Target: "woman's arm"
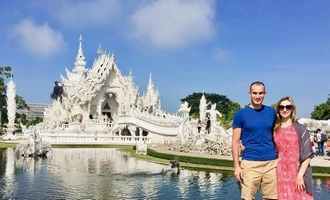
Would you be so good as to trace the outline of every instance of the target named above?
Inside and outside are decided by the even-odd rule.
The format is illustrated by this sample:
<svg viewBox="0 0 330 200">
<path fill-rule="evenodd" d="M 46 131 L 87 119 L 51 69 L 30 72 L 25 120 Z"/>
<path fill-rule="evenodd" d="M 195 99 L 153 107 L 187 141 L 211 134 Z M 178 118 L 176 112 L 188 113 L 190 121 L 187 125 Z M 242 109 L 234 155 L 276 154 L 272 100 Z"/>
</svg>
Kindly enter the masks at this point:
<svg viewBox="0 0 330 200">
<path fill-rule="evenodd" d="M 308 158 L 306 159 L 301 163 L 298 173 L 296 181 L 296 186 L 298 191 L 304 191 L 305 189 L 305 187 L 304 178 L 303 178 L 307 168 L 308 168 L 309 164 L 310 164 L 311 158 Z"/>
</svg>

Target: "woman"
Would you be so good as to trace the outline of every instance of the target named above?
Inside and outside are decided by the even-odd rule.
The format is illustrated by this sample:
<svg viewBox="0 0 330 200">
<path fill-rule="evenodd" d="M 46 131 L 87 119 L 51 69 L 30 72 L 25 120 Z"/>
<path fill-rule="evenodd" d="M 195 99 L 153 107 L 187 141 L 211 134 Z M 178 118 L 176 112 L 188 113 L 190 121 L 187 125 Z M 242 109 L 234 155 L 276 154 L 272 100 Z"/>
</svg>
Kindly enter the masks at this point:
<svg viewBox="0 0 330 200">
<path fill-rule="evenodd" d="M 277 103 L 276 107 L 277 117 L 275 127 L 274 139 L 278 152 L 277 178 L 278 180 L 278 200 L 292 200 L 313 199 L 312 194 L 312 180 L 310 162 L 313 155 L 309 132 L 308 132 L 304 126 L 298 123 L 295 117 L 296 115 L 296 107 L 291 97 L 284 97 Z"/>
</svg>

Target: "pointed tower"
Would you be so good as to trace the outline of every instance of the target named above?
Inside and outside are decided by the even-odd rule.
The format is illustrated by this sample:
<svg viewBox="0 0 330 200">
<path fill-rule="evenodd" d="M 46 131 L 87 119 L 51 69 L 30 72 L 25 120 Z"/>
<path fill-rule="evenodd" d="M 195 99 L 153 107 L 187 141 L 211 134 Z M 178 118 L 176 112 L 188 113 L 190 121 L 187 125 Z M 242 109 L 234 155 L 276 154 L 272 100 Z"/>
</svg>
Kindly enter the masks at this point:
<svg viewBox="0 0 330 200">
<path fill-rule="evenodd" d="M 130 82 L 133 82 L 133 74 L 131 69 L 130 69 L 127 77 Z"/>
<path fill-rule="evenodd" d="M 80 33 L 79 42 L 79 46 L 76 58 L 74 65 L 74 67 L 72 71 L 75 73 L 82 74 L 86 72 L 86 63 L 82 48 L 82 36 Z"/>
<path fill-rule="evenodd" d="M 78 87 L 80 87 L 80 82 L 84 80 L 86 78 L 87 74 L 86 63 L 82 48 L 82 37 L 80 34 L 79 41 L 79 45 L 78 50 L 72 71 L 71 71 L 66 68 L 66 78 L 63 79 L 62 82 L 64 86 L 64 93 L 69 96 L 71 96 L 75 94 Z"/>
<path fill-rule="evenodd" d="M 151 92 L 153 93 L 156 93 L 156 89 L 154 84 L 152 80 L 152 75 L 150 72 L 149 77 L 149 79 L 147 89 L 147 94 L 149 90 Z"/>
<path fill-rule="evenodd" d="M 159 109 L 160 107 L 160 101 L 159 94 L 152 80 L 152 76 L 150 72 L 148 85 L 147 88 L 147 90 L 144 97 L 144 106 L 151 107 L 152 107 L 154 111 L 154 109 Z"/>
<path fill-rule="evenodd" d="M 203 93 L 203 94 L 200 100 L 199 111 L 199 118 L 201 122 L 204 122 L 206 119 L 206 110 L 207 104 L 206 99 L 204 94 L 204 90 Z"/>
<path fill-rule="evenodd" d="M 97 56 L 102 56 L 100 55 L 105 54 L 105 52 L 100 43 L 97 49 L 97 53 L 96 51 Z"/>
</svg>

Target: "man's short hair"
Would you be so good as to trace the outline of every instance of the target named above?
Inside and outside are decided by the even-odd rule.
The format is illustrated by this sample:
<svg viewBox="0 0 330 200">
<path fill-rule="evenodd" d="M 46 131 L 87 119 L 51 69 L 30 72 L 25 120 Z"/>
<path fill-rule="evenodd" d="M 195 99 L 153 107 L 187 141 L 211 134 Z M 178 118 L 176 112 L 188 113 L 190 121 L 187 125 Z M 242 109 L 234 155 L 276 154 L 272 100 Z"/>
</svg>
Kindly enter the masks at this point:
<svg viewBox="0 0 330 200">
<path fill-rule="evenodd" d="M 249 87 L 249 88 L 251 92 L 252 87 L 255 85 L 259 85 L 263 86 L 265 91 L 266 91 L 266 88 L 264 83 L 260 81 L 255 81 L 251 83 Z"/>
</svg>

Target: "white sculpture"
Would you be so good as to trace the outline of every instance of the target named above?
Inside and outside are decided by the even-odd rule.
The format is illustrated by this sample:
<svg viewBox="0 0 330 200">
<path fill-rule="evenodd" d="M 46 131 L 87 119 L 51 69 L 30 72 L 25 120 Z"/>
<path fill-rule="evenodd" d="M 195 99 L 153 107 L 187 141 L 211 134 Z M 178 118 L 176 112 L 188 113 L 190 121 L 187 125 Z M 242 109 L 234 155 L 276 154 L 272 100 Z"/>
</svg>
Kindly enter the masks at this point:
<svg viewBox="0 0 330 200">
<path fill-rule="evenodd" d="M 51 151 L 51 147 L 48 143 L 44 142 L 38 133 L 36 129 L 34 129 L 26 142 L 25 142 L 18 144 L 16 148 L 15 149 L 16 154 L 20 156 L 27 157 L 42 157 L 46 158 L 49 151 Z"/>
<path fill-rule="evenodd" d="M 216 109 L 216 103 L 214 103 L 213 105 L 212 103 L 210 110 L 208 110 L 209 116 L 210 114 L 211 126 L 211 132 L 214 132 L 215 130 L 215 128 L 217 124 L 217 117 L 221 117 L 222 116 L 220 112 Z"/>
<path fill-rule="evenodd" d="M 206 118 L 206 114 L 207 104 L 206 99 L 204 94 L 203 94 L 200 100 L 199 111 L 199 118 L 201 122 L 205 122 Z"/>
<path fill-rule="evenodd" d="M 7 129 L 7 133 L 4 137 L 4 139 L 13 139 L 16 137 L 12 134 L 15 130 L 15 124 L 16 106 L 16 87 L 14 82 L 11 78 L 7 85 L 7 102 L 8 120 Z"/>
<path fill-rule="evenodd" d="M 179 113 L 181 114 L 183 118 L 189 118 L 189 113 L 191 109 L 191 107 L 189 107 L 189 105 L 187 101 L 184 101 L 180 106 L 179 111 L 178 109 L 178 113 Z"/>
</svg>

